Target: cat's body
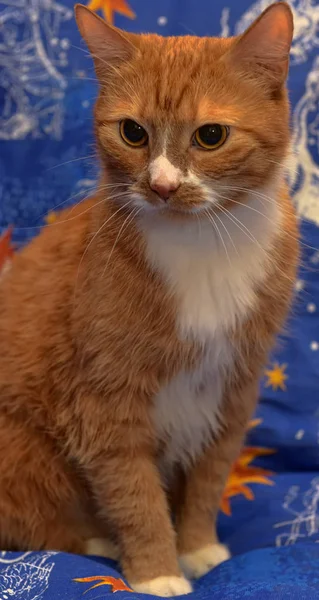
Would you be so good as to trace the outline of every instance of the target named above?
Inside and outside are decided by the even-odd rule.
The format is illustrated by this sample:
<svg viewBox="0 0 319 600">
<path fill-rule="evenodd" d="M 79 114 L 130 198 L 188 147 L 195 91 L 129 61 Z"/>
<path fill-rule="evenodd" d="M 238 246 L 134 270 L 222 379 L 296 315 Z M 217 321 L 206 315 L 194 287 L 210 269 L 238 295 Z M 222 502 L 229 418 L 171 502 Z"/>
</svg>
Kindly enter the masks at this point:
<svg viewBox="0 0 319 600">
<path fill-rule="evenodd" d="M 280 329 L 289 307 L 298 254 L 296 223 L 279 164 L 284 160 L 288 145 L 287 102 L 284 90 L 269 98 L 264 87 L 248 80 L 230 99 L 227 76 L 221 87 L 216 78 L 212 105 L 207 88 L 200 104 L 201 119 L 192 113 L 195 101 L 190 90 L 175 78 L 177 88 L 168 93 L 163 73 L 159 88 L 146 89 L 145 103 L 131 106 L 128 116 L 139 111 L 146 123 L 156 109 L 160 135 L 149 141 L 151 157 L 146 168 L 146 146 L 132 149 L 122 145 L 113 124 L 128 113 L 127 96 L 114 95 L 111 104 L 104 92 L 99 99 L 96 112 L 98 144 L 106 171 L 97 197 L 65 212 L 14 259 L 0 286 L 0 547 L 52 548 L 78 552 L 107 550 L 95 538 L 111 537 L 118 545 L 125 574 L 136 589 L 165 596 L 190 592 L 189 582 L 180 575 L 177 553 L 187 576 L 198 576 L 228 557 L 227 550 L 218 543 L 214 526 L 222 490 L 230 467 L 239 450 L 247 423 L 257 401 L 258 379 L 275 335 Z M 215 149 L 214 165 L 206 152 L 191 148 L 191 165 L 179 149 L 186 141 L 173 142 L 185 125 L 219 119 L 235 131 L 229 135 L 229 156 Z M 178 72 L 192 52 L 192 41 L 146 37 L 139 42 L 133 37 L 129 40 L 148 54 L 143 63 L 153 71 L 157 61 L 159 74 L 163 56 Z M 105 31 L 110 62 L 129 52 L 119 34 L 88 13 L 79 12 L 80 27 L 90 43 Z M 213 41 L 216 61 L 230 49 L 231 40 Z M 114 66 L 115 78 L 119 71 L 131 89 L 126 63 Z M 210 49 L 208 40 L 199 43 L 199 57 Z M 221 208 L 213 212 L 206 207 L 225 197 Z M 145 201 L 147 176 L 152 190 L 148 206 Z M 287 6 L 280 4 L 280 18 L 289 20 Z M 239 103 L 251 86 L 251 93 L 246 105 Z M 169 514 L 169 505 L 174 510 L 176 535 Z M 95 59 L 99 77 L 105 60 Z M 275 131 L 265 131 L 271 120 Z M 137 66 L 131 58 L 132 74 Z"/>
</svg>

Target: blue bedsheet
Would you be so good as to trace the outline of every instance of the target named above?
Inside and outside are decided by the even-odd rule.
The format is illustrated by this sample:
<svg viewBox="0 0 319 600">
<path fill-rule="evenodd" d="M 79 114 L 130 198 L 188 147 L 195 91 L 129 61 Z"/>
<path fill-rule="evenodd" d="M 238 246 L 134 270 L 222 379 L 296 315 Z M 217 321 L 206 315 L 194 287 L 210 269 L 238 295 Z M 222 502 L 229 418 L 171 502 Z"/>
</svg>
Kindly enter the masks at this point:
<svg viewBox="0 0 319 600">
<path fill-rule="evenodd" d="M 303 243 L 303 261 L 296 286 L 296 298 L 286 335 L 281 337 L 271 357 L 261 384 L 261 400 L 255 420 L 250 424 L 246 447 L 235 464 L 224 493 L 219 520 L 220 538 L 230 546 L 234 557 L 195 584 L 194 598 L 202 599 L 318 599 L 319 595 L 319 234 L 319 4 L 318 0 L 290 0 L 295 16 L 296 32 L 292 50 L 289 85 L 293 111 L 293 155 L 289 163 L 289 181 L 300 217 Z M 54 222 L 56 209 L 85 197 L 94 189 L 97 174 L 92 135 L 92 108 L 96 92 L 93 68 L 73 21 L 71 0 L 7 0 L 0 3 L 0 222 L 1 231 L 13 224 L 13 244 L 24 244 L 44 224 Z M 131 599 L 139 596 L 128 591 L 116 564 L 100 560 L 46 552 L 15 555 L 4 550 L 0 555 L 0 600 L 79 599 L 96 600 L 114 591 Z M 132 31 L 152 31 L 163 34 L 231 35 L 242 31 L 270 2 L 261 0 L 252 4 L 251 0 L 101 0 L 101 8 L 115 8 L 109 12 L 117 25 Z M 9 250 L 9 236 L 0 240 L 0 267 L 4 249 Z"/>
</svg>

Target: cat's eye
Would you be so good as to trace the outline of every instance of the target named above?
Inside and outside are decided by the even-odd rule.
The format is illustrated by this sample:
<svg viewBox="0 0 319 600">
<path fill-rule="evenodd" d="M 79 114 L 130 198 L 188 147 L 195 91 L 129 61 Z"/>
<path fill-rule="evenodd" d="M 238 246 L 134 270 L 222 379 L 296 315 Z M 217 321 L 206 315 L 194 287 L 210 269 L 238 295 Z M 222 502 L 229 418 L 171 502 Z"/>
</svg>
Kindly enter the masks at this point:
<svg viewBox="0 0 319 600">
<path fill-rule="evenodd" d="M 223 125 L 217 124 L 206 124 L 197 129 L 194 135 L 193 140 L 193 145 L 198 146 L 206 150 L 214 150 L 220 147 L 226 141 L 229 131 L 228 127 Z"/>
<path fill-rule="evenodd" d="M 148 135 L 144 128 L 136 122 L 129 119 L 125 119 L 120 122 L 120 134 L 123 140 L 129 145 L 135 147 L 140 147 L 146 145 L 148 139 Z"/>
</svg>

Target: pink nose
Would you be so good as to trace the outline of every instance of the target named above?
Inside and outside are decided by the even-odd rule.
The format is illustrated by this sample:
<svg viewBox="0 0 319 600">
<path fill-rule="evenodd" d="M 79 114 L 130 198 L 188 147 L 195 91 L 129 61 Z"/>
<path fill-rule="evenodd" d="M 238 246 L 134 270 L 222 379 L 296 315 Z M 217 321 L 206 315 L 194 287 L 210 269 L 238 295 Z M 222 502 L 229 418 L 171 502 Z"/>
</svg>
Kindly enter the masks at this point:
<svg viewBox="0 0 319 600">
<path fill-rule="evenodd" d="M 177 190 L 179 186 L 179 183 L 177 183 L 169 181 L 155 181 L 150 183 L 150 185 L 151 189 L 159 195 L 162 200 L 167 201 L 173 192 Z"/>
</svg>

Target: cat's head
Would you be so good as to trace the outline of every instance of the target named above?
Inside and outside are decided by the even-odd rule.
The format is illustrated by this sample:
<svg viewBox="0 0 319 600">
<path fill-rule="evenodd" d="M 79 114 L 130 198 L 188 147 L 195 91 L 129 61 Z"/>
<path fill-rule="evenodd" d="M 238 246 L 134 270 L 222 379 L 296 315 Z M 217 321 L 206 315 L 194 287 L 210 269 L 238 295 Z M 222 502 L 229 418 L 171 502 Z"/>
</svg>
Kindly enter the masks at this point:
<svg viewBox="0 0 319 600">
<path fill-rule="evenodd" d="M 92 54 L 100 86 L 95 112 L 96 134 L 102 162 L 114 187 L 123 183 L 118 199 L 123 201 L 129 199 L 142 210 L 194 214 L 211 207 L 229 203 L 230 198 L 244 203 L 248 190 L 265 188 L 273 179 L 285 157 L 289 140 L 289 112 L 285 86 L 293 29 L 292 12 L 287 4 L 280 2 L 268 8 L 242 36 L 225 39 L 191 37 L 169 37 L 129 34 L 112 27 L 80 4 L 75 8 L 79 28 Z"/>
</svg>

